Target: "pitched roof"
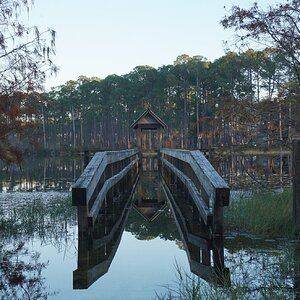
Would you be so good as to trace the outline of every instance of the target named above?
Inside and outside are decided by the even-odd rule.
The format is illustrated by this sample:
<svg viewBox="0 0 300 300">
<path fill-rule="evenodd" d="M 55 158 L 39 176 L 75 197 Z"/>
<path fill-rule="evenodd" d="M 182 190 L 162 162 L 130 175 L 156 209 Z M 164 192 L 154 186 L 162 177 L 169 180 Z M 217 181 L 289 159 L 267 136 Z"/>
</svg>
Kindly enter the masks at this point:
<svg viewBox="0 0 300 300">
<path fill-rule="evenodd" d="M 149 107 L 137 120 L 132 123 L 130 127 L 137 129 L 137 126 L 141 124 L 148 124 L 155 125 L 157 124 L 163 128 L 163 129 L 167 127 L 166 123 L 159 118 Z"/>
<path fill-rule="evenodd" d="M 151 206 L 140 206 L 135 203 L 134 202 L 133 207 L 145 220 L 146 220 L 150 222 L 154 221 L 164 210 L 164 208 L 168 205 L 165 203 L 160 203 L 157 207 Z"/>
</svg>

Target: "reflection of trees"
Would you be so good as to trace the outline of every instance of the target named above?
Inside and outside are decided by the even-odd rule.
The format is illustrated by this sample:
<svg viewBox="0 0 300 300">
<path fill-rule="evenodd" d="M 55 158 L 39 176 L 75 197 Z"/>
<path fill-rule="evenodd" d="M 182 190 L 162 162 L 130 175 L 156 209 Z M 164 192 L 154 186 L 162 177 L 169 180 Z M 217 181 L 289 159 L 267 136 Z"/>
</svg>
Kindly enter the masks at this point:
<svg viewBox="0 0 300 300">
<path fill-rule="evenodd" d="M 213 159 L 212 164 L 219 173 L 233 189 L 249 189 L 250 185 L 254 189 L 270 189 L 291 185 L 291 159 L 289 155 L 253 155 L 236 155 L 234 154 L 227 157 L 217 157 Z"/>
<path fill-rule="evenodd" d="M 29 254 L 27 249 L 25 249 L 23 243 L 20 243 L 11 249 L 0 247 L 0 298 L 13 300 L 16 299 L 47 299 L 50 294 L 46 289 L 45 280 L 42 276 L 42 270 L 45 269 L 47 264 L 39 262 L 39 252 L 34 252 Z"/>
<path fill-rule="evenodd" d="M 71 185 L 80 175 L 84 166 L 83 158 L 81 157 L 58 156 L 52 157 L 38 157 L 35 156 L 31 157 L 26 157 L 21 166 L 0 164 L 3 171 L 0 174 L 0 191 L 34 191 L 63 190 L 69 190 Z"/>
<path fill-rule="evenodd" d="M 130 232 L 135 235 L 136 238 L 142 240 L 149 240 L 158 237 L 165 240 L 180 240 L 180 239 L 176 225 L 168 207 L 166 207 L 162 213 L 152 222 L 147 221 L 139 214 L 133 209 L 130 213 L 127 223 L 126 229 L 125 230 Z"/>
<path fill-rule="evenodd" d="M 42 244 L 51 244 L 60 251 L 67 250 L 70 245 L 75 243 L 76 239 L 76 211 L 71 205 L 71 200 L 68 194 L 50 193 L 8 193 L 1 195 L 0 200 L 1 204 L 0 213 L 0 236 L 1 240 L 0 251 L 0 299 L 46 299 L 50 294 L 46 291 L 45 281 L 42 275 L 42 271 L 47 267 L 47 263 L 38 261 L 40 254 L 34 251 L 32 252 L 24 247 L 25 241 L 38 237 Z"/>
</svg>

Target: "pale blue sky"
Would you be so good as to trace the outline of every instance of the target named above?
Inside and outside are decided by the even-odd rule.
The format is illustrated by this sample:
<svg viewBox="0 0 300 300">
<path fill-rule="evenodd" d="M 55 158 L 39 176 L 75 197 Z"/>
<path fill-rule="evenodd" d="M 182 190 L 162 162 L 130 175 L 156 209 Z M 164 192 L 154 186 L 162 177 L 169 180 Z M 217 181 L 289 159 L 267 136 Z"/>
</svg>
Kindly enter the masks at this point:
<svg viewBox="0 0 300 300">
<path fill-rule="evenodd" d="M 219 22 L 226 13 L 224 6 L 228 9 L 233 5 L 247 6 L 255 1 L 241 0 L 183 0 L 72 0 L 35 0 L 34 6 L 29 16 L 29 22 L 43 28 L 50 27 L 57 31 L 56 47 L 57 53 L 53 61 L 61 68 L 57 76 L 47 80 L 46 88 L 63 84 L 68 80 L 75 80 L 81 75 L 104 78 L 112 73 L 120 75 L 128 73 L 137 65 L 149 65 L 156 68 L 163 65 L 172 64 L 178 55 L 185 54 L 192 56 L 201 55 L 212 61 L 224 54 L 223 41 L 232 38 L 232 31 L 223 29 Z M 274 0 L 257 0 L 261 5 L 272 4 L 279 2 Z"/>
</svg>

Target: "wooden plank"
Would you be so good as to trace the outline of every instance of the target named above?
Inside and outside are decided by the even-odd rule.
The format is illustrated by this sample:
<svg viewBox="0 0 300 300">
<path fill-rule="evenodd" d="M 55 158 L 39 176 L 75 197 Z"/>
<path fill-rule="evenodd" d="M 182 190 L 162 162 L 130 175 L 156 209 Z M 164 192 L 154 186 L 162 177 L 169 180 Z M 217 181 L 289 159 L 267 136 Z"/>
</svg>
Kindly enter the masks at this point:
<svg viewBox="0 0 300 300">
<path fill-rule="evenodd" d="M 161 158 L 162 162 L 172 170 L 180 180 L 184 183 L 193 199 L 196 206 L 205 224 L 210 225 L 212 220 L 212 213 L 210 212 L 208 207 L 202 198 L 201 194 L 199 192 L 194 184 L 191 179 L 169 162 L 165 159 Z"/>
<path fill-rule="evenodd" d="M 205 250 L 208 251 L 212 249 L 212 245 L 211 240 L 196 235 L 189 232 L 188 226 L 186 224 L 186 219 L 181 211 L 181 210 L 176 203 L 176 201 L 174 198 L 165 181 L 163 178 L 161 178 L 162 182 L 162 187 L 170 206 L 178 228 L 179 225 L 183 237 L 184 235 L 185 239 L 187 239 L 188 242 Z M 180 223 L 177 218 L 177 214 L 180 219 Z"/>
<path fill-rule="evenodd" d="M 218 199 L 218 205 L 221 206 L 225 205 L 225 206 L 229 205 L 229 198 L 230 190 L 228 186 L 221 176 L 219 175 L 210 163 L 200 151 L 177 150 L 164 148 L 160 152 L 170 156 L 171 156 L 187 163 L 190 165 L 200 183 L 203 187 L 209 198 L 209 208 L 211 212 L 214 208 L 216 199 Z"/>
<path fill-rule="evenodd" d="M 204 177 L 203 180 L 208 180 L 215 190 L 215 198 L 218 202 L 217 205 L 222 206 L 228 206 L 229 204 L 230 190 L 227 184 L 223 178 L 222 178 L 205 157 L 199 150 L 195 151 L 191 151 L 191 154 L 195 161 L 203 172 Z"/>
<path fill-rule="evenodd" d="M 107 164 L 106 156 L 106 152 L 97 152 L 87 166 L 72 188 L 72 206 L 86 206 L 102 175 L 104 171 Z"/>
<path fill-rule="evenodd" d="M 72 188 L 72 206 L 83 206 L 87 205 L 93 193 L 96 188 L 103 173 L 107 165 L 120 161 L 137 154 L 138 152 L 137 148 L 133 149 L 130 149 L 119 151 L 97 152 L 87 166 Z"/>
<path fill-rule="evenodd" d="M 138 153 L 138 149 L 136 148 L 132 149 L 128 149 L 119 151 L 108 151 L 106 152 L 107 156 L 107 162 L 108 164 L 115 163 L 115 162 L 123 160 L 132 156 Z"/>
<path fill-rule="evenodd" d="M 195 235 L 191 233 L 188 233 L 187 236 L 189 242 L 194 245 L 206 251 L 212 250 L 213 248 L 212 244 L 212 240 L 206 239 L 202 237 Z"/>
<path fill-rule="evenodd" d="M 205 176 L 204 172 L 194 160 L 191 155 L 190 151 L 186 150 L 161 149 L 163 150 L 161 152 L 175 158 L 185 162 L 189 164 L 194 172 L 198 180 L 204 189 L 207 195 L 208 195 L 209 203 L 209 208 L 210 212 L 214 212 L 213 211 L 215 200 L 215 190 L 213 186 L 209 180 L 207 180 L 207 176 Z"/>
<path fill-rule="evenodd" d="M 92 226 L 95 222 L 97 218 L 100 209 L 104 200 L 109 189 L 122 179 L 130 171 L 133 166 L 133 165 L 137 163 L 139 159 L 137 157 L 135 160 L 131 162 L 121 171 L 117 174 L 106 180 L 94 203 L 88 214 L 88 224 Z"/>
<path fill-rule="evenodd" d="M 216 282 L 217 280 L 216 272 L 214 268 L 211 266 L 206 265 L 193 260 L 191 260 L 189 261 L 191 272 L 192 272 L 203 279 L 208 282 Z"/>
<path fill-rule="evenodd" d="M 113 237 L 118 229 L 119 229 L 121 222 L 123 222 L 124 218 L 127 220 L 128 214 L 130 210 L 131 204 L 132 196 L 135 190 L 137 183 L 139 179 L 140 175 L 138 174 L 132 187 L 131 191 L 129 195 L 126 203 L 124 206 L 124 208 L 118 220 L 114 223 L 113 227 L 108 234 L 98 239 L 93 239 L 93 249 L 96 249 L 109 242 Z M 125 218 L 124 216 L 125 214 Z"/>
</svg>

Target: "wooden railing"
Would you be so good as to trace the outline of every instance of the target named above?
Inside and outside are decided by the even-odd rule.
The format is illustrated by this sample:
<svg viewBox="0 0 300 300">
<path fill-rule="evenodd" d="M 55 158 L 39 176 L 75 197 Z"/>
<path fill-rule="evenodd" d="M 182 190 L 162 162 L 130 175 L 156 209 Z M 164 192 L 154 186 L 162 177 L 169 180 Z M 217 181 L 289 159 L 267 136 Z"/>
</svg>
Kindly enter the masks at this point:
<svg viewBox="0 0 300 300">
<path fill-rule="evenodd" d="M 116 151 L 97 152 L 90 161 L 85 169 L 72 188 L 72 205 L 77 206 L 78 216 L 79 232 L 85 232 L 95 224 L 99 211 L 104 201 L 108 198 L 113 199 L 119 197 L 121 193 L 134 183 L 129 181 L 135 180 L 138 169 L 138 149 L 127 149 L 129 150 Z M 134 172 L 134 176 L 127 176 L 130 171 Z"/>
<path fill-rule="evenodd" d="M 183 189 L 192 199 L 202 219 L 206 225 L 212 226 L 214 234 L 223 234 L 223 206 L 229 205 L 229 197 L 230 191 L 226 183 L 200 151 L 177 150 L 171 149 L 161 149 L 159 153 L 159 158 L 162 166 L 161 171 L 166 183 L 170 185 L 175 184 L 181 184 Z M 107 199 L 116 199 L 129 187 L 133 185 L 139 171 L 138 162 L 140 158 L 138 156 L 138 149 L 127 149 L 129 150 L 117 151 L 97 152 L 87 166 L 72 188 L 72 202 L 73 206 L 77 206 L 78 216 L 79 232 L 86 231 L 95 224 L 100 208 Z M 132 173 L 134 173 L 134 176 L 127 176 Z"/>
<path fill-rule="evenodd" d="M 229 206 L 229 201 L 230 189 L 226 183 L 200 151 L 194 151 L 171 149 L 161 149 L 160 154 L 160 158 L 162 162 L 162 175 L 167 183 L 169 185 L 181 183 L 192 198 L 197 208 L 204 223 L 213 227 L 214 234 L 223 234 L 223 206 Z"/>
</svg>

